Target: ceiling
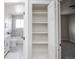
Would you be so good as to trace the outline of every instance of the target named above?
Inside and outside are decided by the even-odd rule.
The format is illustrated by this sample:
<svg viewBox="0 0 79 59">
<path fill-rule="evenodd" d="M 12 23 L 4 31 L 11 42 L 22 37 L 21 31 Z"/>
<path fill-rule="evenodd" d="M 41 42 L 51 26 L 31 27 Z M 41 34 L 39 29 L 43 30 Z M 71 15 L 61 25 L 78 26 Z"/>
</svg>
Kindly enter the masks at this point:
<svg viewBox="0 0 79 59">
<path fill-rule="evenodd" d="M 75 8 L 70 7 L 71 5 L 75 5 L 75 0 L 62 0 L 61 3 L 61 10 L 63 14 L 74 14 L 75 12 Z"/>
<path fill-rule="evenodd" d="M 75 13 L 75 9 L 69 7 L 69 6 L 74 5 L 75 5 L 75 0 L 62 0 L 61 3 L 61 13 L 64 14 L 74 14 Z M 38 5 L 33 5 L 33 10 L 37 8 L 37 9 L 41 9 L 42 7 L 43 11 L 45 9 L 46 10 L 47 9 L 47 5 L 43 5 L 42 3 L 41 7 L 38 3 Z M 14 4 L 10 3 L 5 3 L 5 8 L 10 6 L 14 6 L 18 5 L 18 3 L 12 3 Z M 19 4 L 23 4 L 24 3 L 19 3 Z M 10 10 L 10 8 L 7 9 Z M 13 10 L 13 9 L 12 8 L 12 10 Z"/>
</svg>

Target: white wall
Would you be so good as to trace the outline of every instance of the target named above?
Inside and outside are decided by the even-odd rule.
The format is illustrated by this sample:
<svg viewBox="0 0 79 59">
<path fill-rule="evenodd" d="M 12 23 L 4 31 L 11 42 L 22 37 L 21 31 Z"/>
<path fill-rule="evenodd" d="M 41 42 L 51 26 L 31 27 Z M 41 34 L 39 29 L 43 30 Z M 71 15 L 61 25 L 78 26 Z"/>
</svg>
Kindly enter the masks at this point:
<svg viewBox="0 0 79 59">
<path fill-rule="evenodd" d="M 9 9 L 7 9 L 6 5 L 4 6 L 5 9 L 4 9 L 4 12 L 5 14 L 4 14 L 4 22 L 6 25 L 5 26 L 6 28 L 5 28 L 5 35 L 8 35 L 7 32 L 10 32 L 11 33 L 11 29 L 12 29 L 11 23 L 12 24 L 12 18 L 11 15 L 8 12 L 10 12 Z M 9 35 L 10 35 L 10 34 Z"/>
<path fill-rule="evenodd" d="M 25 3 L 25 0 L 5 0 L 5 3 Z M 38 2 L 47 1 L 48 2 L 53 0 L 31 0 L 35 2 L 37 1 Z"/>
<path fill-rule="evenodd" d="M 25 2 L 25 0 L 5 0 L 5 3 L 12 3 L 10 2 L 14 3 L 23 2 Z"/>
<path fill-rule="evenodd" d="M 12 30 L 11 26 L 12 28 L 11 23 L 12 25 L 12 19 L 10 15 L 9 14 L 7 18 L 6 16 L 4 23 L 5 25 L 5 29 L 4 29 L 6 37 L 7 35 L 11 35 L 6 33 L 8 32 L 11 33 L 11 28 Z"/>
<path fill-rule="evenodd" d="M 70 41 L 75 42 L 75 15 L 70 15 L 69 18 L 69 37 Z"/>
<path fill-rule="evenodd" d="M 43 2 L 45 1 L 46 3 L 46 1 L 49 2 L 53 0 L 33 0 L 31 1 Z"/>
<path fill-rule="evenodd" d="M 17 12 L 17 8 L 18 10 L 19 11 L 21 9 L 21 12 L 20 13 L 24 12 L 25 8 L 24 10 L 24 4 L 22 3 L 5 3 L 5 17 L 9 16 L 7 15 L 11 15 L 15 14 L 16 16 Z M 21 7 L 20 9 L 19 10 L 18 6 L 22 6 Z"/>
</svg>

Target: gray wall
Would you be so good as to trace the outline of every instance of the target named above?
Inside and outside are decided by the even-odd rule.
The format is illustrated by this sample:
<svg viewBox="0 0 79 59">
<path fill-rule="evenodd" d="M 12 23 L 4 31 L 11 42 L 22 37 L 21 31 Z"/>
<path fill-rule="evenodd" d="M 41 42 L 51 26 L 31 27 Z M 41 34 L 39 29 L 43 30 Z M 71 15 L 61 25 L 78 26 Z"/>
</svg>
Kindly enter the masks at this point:
<svg viewBox="0 0 79 59">
<path fill-rule="evenodd" d="M 23 15 L 13 15 L 12 18 L 12 31 L 11 35 L 12 37 L 16 37 L 23 36 L 23 28 L 16 28 L 16 19 L 23 19 Z"/>
<path fill-rule="evenodd" d="M 74 14 L 75 13 L 75 9 L 73 8 L 71 8 L 68 6 L 75 5 L 75 0 L 62 0 L 61 5 L 61 14 L 63 15 Z"/>
<path fill-rule="evenodd" d="M 68 26 L 69 16 L 67 15 L 62 15 L 61 18 L 61 39 L 64 40 L 68 40 L 69 38 L 69 33 Z"/>
<path fill-rule="evenodd" d="M 70 41 L 75 42 L 75 15 L 70 15 L 69 18 L 69 37 Z"/>
<path fill-rule="evenodd" d="M 75 42 L 75 15 L 73 14 L 71 15 L 62 15 L 61 18 L 61 36 L 62 40 L 69 40 L 73 42 Z"/>
</svg>

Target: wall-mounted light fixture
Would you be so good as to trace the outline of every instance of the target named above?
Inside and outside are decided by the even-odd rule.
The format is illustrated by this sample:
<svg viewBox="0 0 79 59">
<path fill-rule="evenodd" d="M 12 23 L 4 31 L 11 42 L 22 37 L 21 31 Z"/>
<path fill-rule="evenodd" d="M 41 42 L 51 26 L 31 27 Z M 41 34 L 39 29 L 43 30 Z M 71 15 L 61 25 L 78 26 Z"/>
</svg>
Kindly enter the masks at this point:
<svg viewBox="0 0 79 59">
<path fill-rule="evenodd" d="M 24 10 L 24 5 L 21 4 L 20 6 L 20 4 L 15 6 L 15 10 L 16 14 L 23 14 Z"/>
<path fill-rule="evenodd" d="M 75 5 L 70 5 L 69 7 L 73 9 L 75 9 Z"/>
</svg>

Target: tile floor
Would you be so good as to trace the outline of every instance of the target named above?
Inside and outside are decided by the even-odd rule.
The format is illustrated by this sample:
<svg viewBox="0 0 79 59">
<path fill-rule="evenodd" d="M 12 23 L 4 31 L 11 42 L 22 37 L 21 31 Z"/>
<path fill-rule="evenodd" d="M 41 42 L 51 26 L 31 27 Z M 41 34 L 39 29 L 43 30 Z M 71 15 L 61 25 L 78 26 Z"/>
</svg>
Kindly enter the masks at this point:
<svg viewBox="0 0 79 59">
<path fill-rule="evenodd" d="M 15 49 L 11 49 L 9 53 L 6 55 L 4 59 L 23 59 L 23 52 L 22 45 L 17 46 Z"/>
</svg>

